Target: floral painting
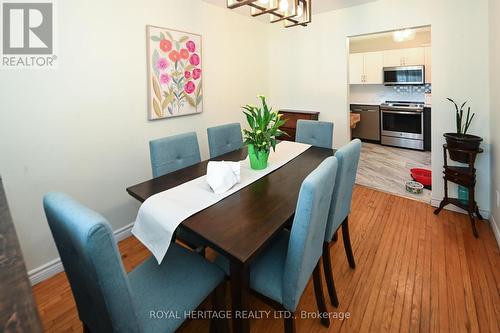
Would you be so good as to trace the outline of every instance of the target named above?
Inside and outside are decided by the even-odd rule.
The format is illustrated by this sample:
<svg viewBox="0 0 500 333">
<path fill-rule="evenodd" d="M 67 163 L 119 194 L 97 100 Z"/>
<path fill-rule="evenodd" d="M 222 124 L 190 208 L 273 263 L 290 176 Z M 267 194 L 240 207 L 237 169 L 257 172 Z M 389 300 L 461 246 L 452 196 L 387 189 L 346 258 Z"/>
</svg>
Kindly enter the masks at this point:
<svg viewBox="0 0 500 333">
<path fill-rule="evenodd" d="M 192 114 L 202 113 L 203 107 L 201 40 L 200 35 L 158 27 L 147 26 L 148 52 L 149 110 L 149 119 L 153 120 Z"/>
</svg>

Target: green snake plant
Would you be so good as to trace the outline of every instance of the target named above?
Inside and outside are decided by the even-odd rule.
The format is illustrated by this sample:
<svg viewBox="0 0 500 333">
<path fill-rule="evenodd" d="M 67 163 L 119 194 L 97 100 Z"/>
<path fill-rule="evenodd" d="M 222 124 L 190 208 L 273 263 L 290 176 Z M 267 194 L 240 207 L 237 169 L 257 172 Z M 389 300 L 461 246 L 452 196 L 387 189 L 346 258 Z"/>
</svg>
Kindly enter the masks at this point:
<svg viewBox="0 0 500 333">
<path fill-rule="evenodd" d="M 447 101 L 448 100 L 454 104 L 456 112 L 456 130 L 458 135 L 460 136 L 464 136 L 466 135 L 468 130 L 475 115 L 473 112 L 471 116 L 471 110 L 470 106 L 468 107 L 465 119 L 464 118 L 464 107 L 466 106 L 467 102 L 466 100 L 459 108 L 457 103 L 452 99 L 447 97 Z"/>
</svg>

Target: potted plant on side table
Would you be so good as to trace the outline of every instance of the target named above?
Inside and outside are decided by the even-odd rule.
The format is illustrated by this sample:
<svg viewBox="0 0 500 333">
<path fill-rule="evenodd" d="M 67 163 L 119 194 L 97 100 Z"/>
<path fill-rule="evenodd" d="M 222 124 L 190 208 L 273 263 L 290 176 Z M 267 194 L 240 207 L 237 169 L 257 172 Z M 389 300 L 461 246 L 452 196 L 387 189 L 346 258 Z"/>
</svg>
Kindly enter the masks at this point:
<svg viewBox="0 0 500 333">
<path fill-rule="evenodd" d="M 274 152 L 277 142 L 277 137 L 287 134 L 278 128 L 287 122 L 281 118 L 281 114 L 272 111 L 272 108 L 269 108 L 267 104 L 264 96 L 258 96 L 262 103 L 262 107 L 258 107 L 251 105 L 247 105 L 243 107 L 250 129 L 243 129 L 244 142 L 248 147 L 248 152 L 251 168 L 255 170 L 261 170 L 267 168 L 268 159 L 271 147 Z"/>
<path fill-rule="evenodd" d="M 469 134 L 467 132 L 476 113 L 471 113 L 471 109 L 469 105 L 464 119 L 464 108 L 467 103 L 467 101 L 462 104 L 460 108 L 454 100 L 450 98 L 446 98 L 454 104 L 456 113 L 455 115 L 456 119 L 456 133 L 444 133 L 449 150 L 450 159 L 457 162 L 468 163 L 469 156 L 466 152 L 454 151 L 454 149 L 460 149 L 470 151 L 475 151 L 479 149 L 480 144 L 483 140 L 481 137 Z"/>
<path fill-rule="evenodd" d="M 447 204 L 452 204 L 467 211 L 469 216 L 474 236 L 479 238 L 474 215 L 476 215 L 480 221 L 483 219 L 480 213 L 475 197 L 476 171 L 474 166 L 476 155 L 484 151 L 479 147 L 483 138 L 468 134 L 467 133 L 475 114 L 471 114 L 470 107 L 468 107 L 467 113 L 464 119 L 464 108 L 467 102 L 463 103 L 460 108 L 451 98 L 447 99 L 455 105 L 456 115 L 456 123 L 457 133 L 444 133 L 447 144 L 443 146 L 444 158 L 444 197 L 439 206 L 434 213 L 437 215 Z M 448 182 L 454 183 L 459 186 L 459 193 L 458 198 L 450 198 L 448 192 Z M 450 159 L 457 162 L 466 163 L 467 167 L 450 166 L 447 162 L 447 151 Z"/>
</svg>

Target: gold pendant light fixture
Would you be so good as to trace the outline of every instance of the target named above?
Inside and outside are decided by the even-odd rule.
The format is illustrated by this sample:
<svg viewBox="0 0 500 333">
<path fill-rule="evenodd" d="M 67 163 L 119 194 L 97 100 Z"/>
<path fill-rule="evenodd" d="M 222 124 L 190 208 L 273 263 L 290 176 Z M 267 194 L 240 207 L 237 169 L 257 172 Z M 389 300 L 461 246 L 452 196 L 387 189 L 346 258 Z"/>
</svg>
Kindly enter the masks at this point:
<svg viewBox="0 0 500 333">
<path fill-rule="evenodd" d="M 226 4 L 227 8 L 232 9 L 238 8 L 244 6 L 249 6 L 251 9 L 251 15 L 255 17 L 267 14 L 270 16 L 270 23 L 283 22 L 286 28 L 298 26 L 307 26 L 307 24 L 311 22 L 311 0 L 226 0 Z"/>
</svg>

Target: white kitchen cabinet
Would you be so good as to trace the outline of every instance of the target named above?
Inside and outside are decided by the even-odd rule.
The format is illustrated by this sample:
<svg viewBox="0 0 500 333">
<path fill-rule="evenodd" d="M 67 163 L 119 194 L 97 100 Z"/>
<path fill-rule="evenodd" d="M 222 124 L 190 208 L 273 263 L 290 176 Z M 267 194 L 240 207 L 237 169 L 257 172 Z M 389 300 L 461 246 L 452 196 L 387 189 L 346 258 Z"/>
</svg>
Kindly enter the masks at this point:
<svg viewBox="0 0 500 333">
<path fill-rule="evenodd" d="M 425 83 L 432 83 L 432 58 L 431 47 L 426 47 L 424 48 L 425 54 Z"/>
<path fill-rule="evenodd" d="M 401 49 L 398 49 L 394 50 L 387 50 L 383 52 L 383 63 L 384 67 L 389 67 L 402 66 L 403 62 L 404 55 Z"/>
<path fill-rule="evenodd" d="M 364 74 L 364 54 L 362 53 L 353 53 L 355 54 L 350 54 L 349 71 L 350 84 L 363 84 Z"/>
<path fill-rule="evenodd" d="M 420 47 L 418 48 L 398 49 L 392 50 L 388 50 L 383 52 L 383 59 L 384 67 L 406 66 L 423 65 L 425 61 L 425 52 L 424 48 Z"/>
<path fill-rule="evenodd" d="M 350 80 L 350 84 L 383 84 L 383 52 L 368 52 L 366 53 L 355 53 L 350 55 L 349 72 Z"/>
<path fill-rule="evenodd" d="M 422 46 L 418 48 L 414 48 L 402 49 L 405 51 L 404 54 L 404 66 L 424 65 L 425 61 L 425 50 Z"/>
<path fill-rule="evenodd" d="M 383 52 L 369 52 L 364 54 L 364 84 L 383 84 Z"/>
</svg>

